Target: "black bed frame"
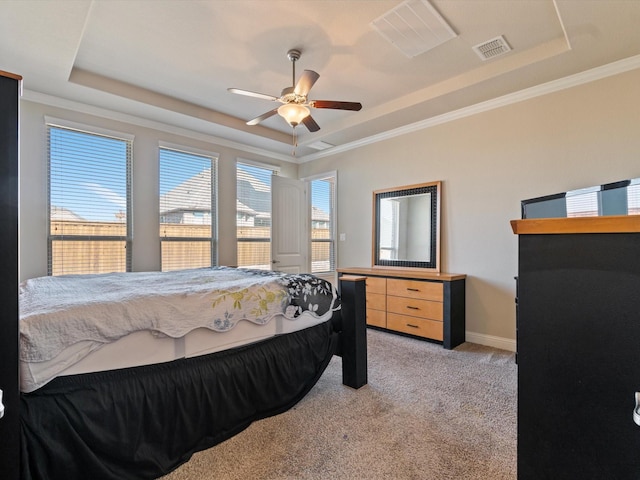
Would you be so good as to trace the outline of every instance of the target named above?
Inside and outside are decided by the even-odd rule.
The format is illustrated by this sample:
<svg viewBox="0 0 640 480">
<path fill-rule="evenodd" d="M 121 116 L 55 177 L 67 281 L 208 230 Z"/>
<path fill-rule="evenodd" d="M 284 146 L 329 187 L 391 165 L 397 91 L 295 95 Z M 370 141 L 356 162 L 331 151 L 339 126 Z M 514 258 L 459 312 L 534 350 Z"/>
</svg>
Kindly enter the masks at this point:
<svg viewBox="0 0 640 480">
<path fill-rule="evenodd" d="M 17 480 L 21 479 L 20 466 L 21 462 L 20 453 L 21 426 L 20 419 L 25 414 L 21 412 L 18 367 L 18 162 L 18 100 L 21 76 L 0 71 L 0 151 L 0 181 L 3 187 L 0 191 L 0 243 L 3 253 L 0 261 L 0 279 L 3 308 L 0 317 L 2 332 L 0 339 L 0 388 L 3 392 L 4 417 L 0 419 L 0 473 L 3 480 Z M 342 302 L 341 323 L 338 335 L 336 355 L 342 356 L 343 384 L 356 389 L 367 383 L 367 361 L 365 291 L 365 277 L 341 276 L 339 288 Z"/>
<path fill-rule="evenodd" d="M 342 357 L 343 384 L 358 389 L 367 383 L 367 354 L 366 331 L 366 300 L 365 283 L 366 277 L 358 276 L 342 275 L 339 280 L 339 285 L 342 304 L 342 329 L 337 354 Z"/>
<path fill-rule="evenodd" d="M 99 478 L 113 480 L 153 479 L 170 472 L 189 459 L 193 453 L 209 448 L 234 436 L 255 421 L 287 411 L 311 391 L 334 355 L 342 356 L 343 384 L 356 389 L 367 383 L 365 305 L 365 281 L 363 277 L 346 276 L 339 281 L 341 310 L 335 311 L 331 320 L 290 334 L 272 337 L 264 341 L 211 354 L 151 365 L 78 375 L 58 377 L 36 391 L 21 395 L 20 412 L 20 478 L 26 480 Z"/>
</svg>

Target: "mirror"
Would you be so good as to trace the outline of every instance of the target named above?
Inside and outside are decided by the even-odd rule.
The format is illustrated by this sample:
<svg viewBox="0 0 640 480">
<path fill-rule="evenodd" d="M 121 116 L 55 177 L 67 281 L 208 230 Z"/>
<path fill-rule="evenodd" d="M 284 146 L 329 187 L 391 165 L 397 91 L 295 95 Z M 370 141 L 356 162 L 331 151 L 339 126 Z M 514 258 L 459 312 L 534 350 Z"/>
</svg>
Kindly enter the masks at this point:
<svg viewBox="0 0 640 480">
<path fill-rule="evenodd" d="M 428 269 L 436 272 L 440 272 L 440 203 L 441 181 L 382 190 L 373 191 L 373 267 L 395 267 Z"/>
</svg>

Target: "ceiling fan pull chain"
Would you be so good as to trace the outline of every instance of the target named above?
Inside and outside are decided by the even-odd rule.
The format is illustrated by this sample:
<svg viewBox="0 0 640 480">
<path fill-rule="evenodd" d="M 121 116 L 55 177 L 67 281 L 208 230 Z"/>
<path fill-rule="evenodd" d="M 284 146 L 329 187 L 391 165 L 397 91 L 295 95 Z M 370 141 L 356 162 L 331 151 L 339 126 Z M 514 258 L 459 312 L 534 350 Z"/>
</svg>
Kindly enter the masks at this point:
<svg viewBox="0 0 640 480">
<path fill-rule="evenodd" d="M 293 157 L 297 156 L 296 155 L 296 147 L 298 146 L 297 142 L 296 129 L 294 125 L 292 128 L 293 147 L 292 154 Z"/>
</svg>

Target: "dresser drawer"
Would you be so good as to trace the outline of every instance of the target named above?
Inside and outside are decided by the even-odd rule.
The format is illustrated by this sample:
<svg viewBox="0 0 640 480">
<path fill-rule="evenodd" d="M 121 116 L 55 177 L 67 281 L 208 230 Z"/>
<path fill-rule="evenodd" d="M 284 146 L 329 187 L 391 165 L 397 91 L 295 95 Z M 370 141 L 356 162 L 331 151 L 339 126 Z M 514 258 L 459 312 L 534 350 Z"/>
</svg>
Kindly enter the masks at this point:
<svg viewBox="0 0 640 480">
<path fill-rule="evenodd" d="M 443 332 L 443 323 L 436 321 L 391 313 L 388 313 L 387 318 L 387 328 L 390 329 L 435 340 L 442 341 L 444 337 Z"/>
<path fill-rule="evenodd" d="M 465 275 L 426 272 L 420 269 L 384 268 L 379 267 L 373 268 L 356 267 L 337 269 L 340 274 L 366 276 L 366 301 L 367 325 L 380 328 L 388 331 L 412 335 L 442 342 L 444 348 L 451 350 L 465 341 Z"/>
<path fill-rule="evenodd" d="M 387 323 L 386 319 L 387 315 L 385 311 L 368 309 L 366 311 L 366 324 L 383 328 L 387 328 Z"/>
<path fill-rule="evenodd" d="M 403 297 L 387 296 L 387 311 L 391 313 L 414 316 L 415 317 L 426 318 L 442 322 L 443 320 L 443 303 Z"/>
<path fill-rule="evenodd" d="M 389 295 L 407 297 L 442 302 L 443 300 L 443 284 L 439 282 L 434 282 L 396 279 L 387 279 L 387 294 Z"/>
<path fill-rule="evenodd" d="M 382 294 L 372 293 L 366 292 L 366 309 L 386 310 L 386 295 Z"/>
<path fill-rule="evenodd" d="M 367 295 L 370 293 L 386 294 L 386 284 L 387 280 L 386 278 L 372 277 L 366 277 L 366 291 Z"/>
</svg>

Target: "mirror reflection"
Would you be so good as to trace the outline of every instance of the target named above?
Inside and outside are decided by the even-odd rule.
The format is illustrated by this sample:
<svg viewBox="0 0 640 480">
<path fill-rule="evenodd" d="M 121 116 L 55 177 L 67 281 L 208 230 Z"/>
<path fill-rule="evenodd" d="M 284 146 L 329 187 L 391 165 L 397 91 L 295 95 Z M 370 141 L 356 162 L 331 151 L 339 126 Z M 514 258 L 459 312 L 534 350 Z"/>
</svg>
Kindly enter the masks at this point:
<svg viewBox="0 0 640 480">
<path fill-rule="evenodd" d="M 429 262 L 431 258 L 430 238 L 431 224 L 430 216 L 424 213 L 430 211 L 431 193 L 425 193 L 412 196 L 402 197 L 382 198 L 380 204 L 380 235 L 379 258 L 385 260 L 400 260 Z"/>
<path fill-rule="evenodd" d="M 373 266 L 386 267 L 421 268 L 439 271 L 439 244 L 440 190 L 441 182 L 428 183 L 378 191 L 374 191 L 374 207 Z"/>
</svg>

